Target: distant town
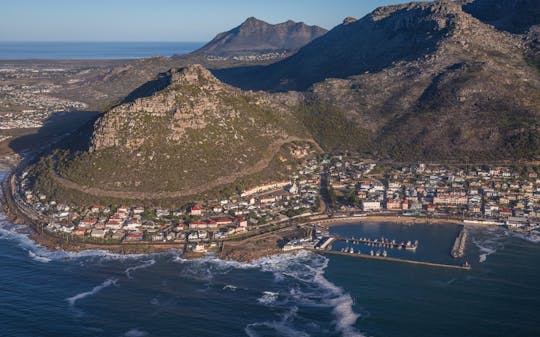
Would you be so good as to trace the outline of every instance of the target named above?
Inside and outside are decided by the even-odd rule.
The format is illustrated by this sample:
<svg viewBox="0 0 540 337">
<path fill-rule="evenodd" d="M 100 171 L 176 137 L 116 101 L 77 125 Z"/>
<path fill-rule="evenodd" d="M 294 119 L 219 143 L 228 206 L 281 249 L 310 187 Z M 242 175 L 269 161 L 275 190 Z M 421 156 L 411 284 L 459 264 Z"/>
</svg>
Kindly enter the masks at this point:
<svg viewBox="0 0 540 337">
<path fill-rule="evenodd" d="M 31 191 L 26 172 L 13 178 L 16 203 L 30 217 L 43 224 L 42 230 L 72 241 L 98 244 L 147 243 L 177 243 L 189 251 L 204 252 L 216 250 L 220 241 L 249 237 L 295 225 L 359 217 L 380 216 L 415 217 L 429 219 L 450 219 L 486 225 L 503 225 L 526 234 L 540 228 L 540 180 L 536 167 L 518 168 L 506 166 L 452 166 L 421 164 L 400 166 L 378 163 L 345 156 L 326 157 L 306 160 L 303 166 L 286 180 L 256 186 L 231 197 L 220 200 L 206 200 L 169 209 L 161 208 L 145 208 L 135 205 L 71 205 L 60 203 L 37 191 Z M 315 242 L 311 241 L 307 245 L 312 248 Z"/>
<path fill-rule="evenodd" d="M 34 67 L 26 65 L 15 65 L 5 66 L 0 69 L 0 89 L 0 129 L 35 128 L 41 127 L 43 123 L 52 113 L 65 111 L 84 110 L 89 106 L 85 103 L 58 97 L 58 93 L 66 84 L 57 83 L 67 77 L 72 77 L 80 73 L 80 69 Z M 76 84 L 77 79 L 69 79 L 67 85 Z"/>
</svg>

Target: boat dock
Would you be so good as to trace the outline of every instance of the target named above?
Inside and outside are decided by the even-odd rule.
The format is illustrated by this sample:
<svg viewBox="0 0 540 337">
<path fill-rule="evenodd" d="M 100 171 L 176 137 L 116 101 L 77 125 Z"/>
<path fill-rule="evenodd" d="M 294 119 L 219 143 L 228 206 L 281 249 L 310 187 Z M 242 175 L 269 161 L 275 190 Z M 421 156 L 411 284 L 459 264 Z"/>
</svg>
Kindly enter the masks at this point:
<svg viewBox="0 0 540 337">
<path fill-rule="evenodd" d="M 454 243 L 453 247 L 451 251 L 451 256 L 454 258 L 460 258 L 464 256 L 465 247 L 467 236 L 467 232 L 464 226 L 463 225 Z"/>
<path fill-rule="evenodd" d="M 442 268 L 454 269 L 467 270 L 471 269 L 470 265 L 455 265 L 436 263 L 405 259 L 388 257 L 380 256 L 375 256 L 363 254 L 358 254 L 346 252 L 327 250 L 313 249 L 313 251 L 318 253 L 330 255 L 338 255 L 359 258 L 375 260 L 379 260 L 391 262 L 397 262 L 418 265 L 433 267 Z"/>
<path fill-rule="evenodd" d="M 347 243 L 358 244 L 364 244 L 369 246 L 385 248 L 394 248 L 410 250 L 415 250 L 418 246 L 418 241 L 411 243 L 410 241 L 406 243 L 404 242 L 397 242 L 394 240 L 390 240 L 383 238 L 379 239 L 361 238 L 346 238 L 342 237 L 332 236 L 335 241 L 343 241 Z"/>
</svg>

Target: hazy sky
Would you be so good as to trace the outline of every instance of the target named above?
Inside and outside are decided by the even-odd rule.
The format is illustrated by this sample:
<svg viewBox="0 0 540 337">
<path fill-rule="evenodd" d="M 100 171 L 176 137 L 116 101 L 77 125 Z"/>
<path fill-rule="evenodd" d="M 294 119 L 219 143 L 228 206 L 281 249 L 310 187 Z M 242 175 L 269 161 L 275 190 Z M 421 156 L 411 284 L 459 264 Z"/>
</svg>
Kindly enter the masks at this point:
<svg viewBox="0 0 540 337">
<path fill-rule="evenodd" d="M 253 16 L 271 23 L 283 22 L 289 19 L 318 25 L 329 29 L 340 23 L 347 16 L 361 17 L 379 6 L 404 2 L 399 0 L 0 0 L 0 41 L 208 41 L 217 33 L 237 26 L 248 17 Z"/>
</svg>

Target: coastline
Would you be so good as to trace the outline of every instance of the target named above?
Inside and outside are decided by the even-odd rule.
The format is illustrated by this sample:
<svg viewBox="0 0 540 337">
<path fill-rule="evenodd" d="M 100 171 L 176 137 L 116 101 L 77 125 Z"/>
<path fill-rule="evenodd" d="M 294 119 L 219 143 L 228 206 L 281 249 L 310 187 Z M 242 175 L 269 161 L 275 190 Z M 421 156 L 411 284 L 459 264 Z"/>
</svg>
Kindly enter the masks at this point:
<svg viewBox="0 0 540 337">
<path fill-rule="evenodd" d="M 317 219 L 313 217 L 303 219 L 299 222 L 269 232 L 257 233 L 241 240 L 234 239 L 219 241 L 217 255 L 220 259 L 247 262 L 267 256 L 279 254 L 283 252 L 278 243 L 301 235 L 302 231 L 305 235 L 306 224 L 317 224 L 327 228 L 340 225 L 370 222 L 376 223 L 419 224 L 463 224 L 463 220 L 459 219 L 410 216 L 405 216 L 398 214 L 369 215 L 363 216 L 338 217 Z M 188 242 L 154 242 L 148 241 L 133 243 L 107 243 L 83 242 L 44 231 L 43 226 L 44 221 L 39 221 L 26 213 L 24 207 L 19 207 L 13 194 L 12 177 L 15 171 L 15 166 L 2 160 L 0 166 L 7 167 L 5 176 L 1 184 L 3 195 L 3 207 L 8 221 L 16 224 L 27 225 L 31 230 L 30 239 L 49 250 L 60 250 L 74 252 L 99 249 L 118 254 L 145 254 L 160 253 L 170 250 L 182 250 L 182 257 L 189 259 L 203 257 L 206 253 L 187 251 L 186 246 Z"/>
<path fill-rule="evenodd" d="M 315 221 L 326 227 L 331 227 L 346 224 L 350 224 L 366 222 L 383 223 L 394 222 L 400 224 L 433 224 L 437 225 L 442 224 L 463 224 L 463 220 L 455 219 L 432 218 L 413 216 L 404 216 L 395 214 L 397 215 L 371 215 L 360 217 L 354 217 L 332 218 Z"/>
</svg>

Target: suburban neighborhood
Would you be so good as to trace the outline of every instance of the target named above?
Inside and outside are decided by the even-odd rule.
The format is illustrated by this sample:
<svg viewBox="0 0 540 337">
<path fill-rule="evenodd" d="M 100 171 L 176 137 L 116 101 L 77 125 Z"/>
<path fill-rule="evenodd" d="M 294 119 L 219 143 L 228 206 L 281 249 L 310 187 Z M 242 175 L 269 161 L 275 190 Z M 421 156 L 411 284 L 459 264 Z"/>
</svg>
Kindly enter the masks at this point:
<svg viewBox="0 0 540 337">
<path fill-rule="evenodd" d="M 262 228 L 283 224 L 318 221 L 324 219 L 381 215 L 459 219 L 467 222 L 490 225 L 504 225 L 509 228 L 527 233 L 539 228 L 540 210 L 540 180 L 537 167 L 521 168 L 506 166 L 490 167 L 484 166 L 464 167 L 422 164 L 401 166 L 378 163 L 345 156 L 327 157 L 306 160 L 304 165 L 286 180 L 259 185 L 221 200 L 205 200 L 171 209 L 161 208 L 145 208 L 135 205 L 95 205 L 79 206 L 60 203 L 37 191 L 32 191 L 26 172 L 16 178 L 16 188 L 24 207 L 46 222 L 44 230 L 76 240 L 95 243 L 180 243 L 190 250 L 205 252 L 215 248 L 218 241 L 258 233 Z"/>
</svg>

